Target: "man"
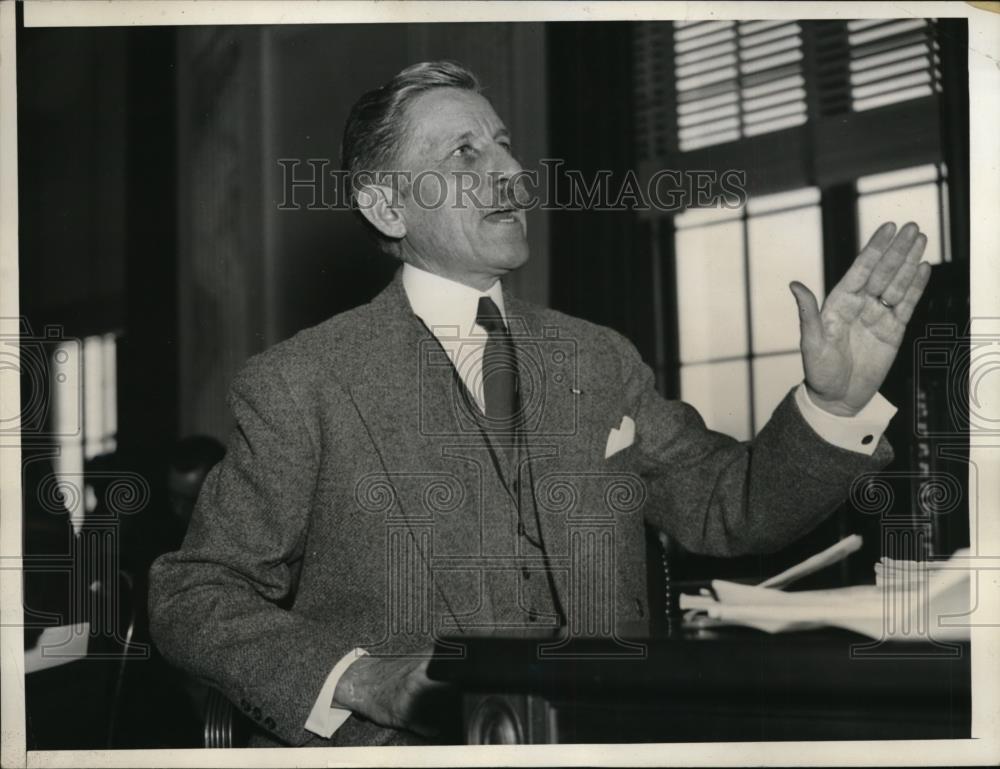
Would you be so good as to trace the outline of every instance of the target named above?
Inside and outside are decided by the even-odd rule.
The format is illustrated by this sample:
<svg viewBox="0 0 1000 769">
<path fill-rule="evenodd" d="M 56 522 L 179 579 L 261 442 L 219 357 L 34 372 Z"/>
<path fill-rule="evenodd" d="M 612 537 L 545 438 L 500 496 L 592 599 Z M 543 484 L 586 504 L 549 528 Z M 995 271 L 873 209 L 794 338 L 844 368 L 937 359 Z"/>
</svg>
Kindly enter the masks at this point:
<svg viewBox="0 0 1000 769">
<path fill-rule="evenodd" d="M 519 170 L 507 131 L 467 69 L 438 61 L 412 66 L 356 103 L 345 129 L 342 157 L 349 172 L 406 171 L 409 176 L 360 173 L 354 190 L 361 213 L 384 247 L 404 262 L 391 285 L 371 302 L 306 331 L 251 360 L 234 383 L 230 400 L 238 422 L 224 460 L 207 478 L 184 547 L 154 564 L 151 602 L 154 637 L 167 658 L 218 686 L 281 745 L 399 745 L 430 733 L 426 658 L 419 654 L 436 635 L 507 633 L 565 641 L 595 633 L 620 644 L 642 635 L 649 619 L 645 600 L 642 519 L 659 526 L 691 551 L 721 555 L 773 551 L 810 530 L 844 499 L 853 477 L 888 463 L 892 451 L 880 435 L 894 410 L 877 394 L 930 272 L 920 260 L 926 240 L 915 225 L 882 225 L 820 310 L 808 288 L 791 284 L 800 312 L 805 383 L 789 393 L 760 434 L 749 444 L 707 430 L 694 408 L 659 397 L 651 374 L 631 344 L 611 330 L 516 300 L 502 289 L 501 278 L 527 260 L 524 213 L 512 201 Z"/>
</svg>

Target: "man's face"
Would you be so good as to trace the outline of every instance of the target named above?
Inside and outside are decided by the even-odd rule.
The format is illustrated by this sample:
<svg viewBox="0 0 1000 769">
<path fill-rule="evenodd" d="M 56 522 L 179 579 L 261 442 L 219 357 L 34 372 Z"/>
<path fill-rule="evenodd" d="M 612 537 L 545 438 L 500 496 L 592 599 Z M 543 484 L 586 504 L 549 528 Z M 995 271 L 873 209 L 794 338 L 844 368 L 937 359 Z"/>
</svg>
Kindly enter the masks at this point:
<svg viewBox="0 0 1000 769">
<path fill-rule="evenodd" d="M 420 95 L 407 107 L 408 137 L 400 157 L 402 168 L 411 172 L 414 182 L 423 171 L 422 180 L 400 197 L 406 232 L 401 244 L 403 259 L 421 267 L 484 290 L 503 274 L 524 264 L 528 257 L 525 212 L 514 208 L 515 200 L 508 179 L 522 169 L 512 153 L 509 134 L 487 99 L 471 91 L 440 87 Z"/>
</svg>

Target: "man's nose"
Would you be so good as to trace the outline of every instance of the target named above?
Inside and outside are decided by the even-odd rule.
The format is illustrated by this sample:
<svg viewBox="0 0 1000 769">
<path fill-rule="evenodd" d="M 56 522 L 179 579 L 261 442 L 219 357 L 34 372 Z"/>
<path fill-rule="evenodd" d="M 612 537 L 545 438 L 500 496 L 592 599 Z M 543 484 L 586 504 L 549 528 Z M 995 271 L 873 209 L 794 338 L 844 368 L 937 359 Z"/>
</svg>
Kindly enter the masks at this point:
<svg viewBox="0 0 1000 769">
<path fill-rule="evenodd" d="M 491 204 L 498 205 L 498 201 L 503 204 L 518 198 L 518 191 L 511 185 L 521 185 L 520 173 L 523 168 L 513 155 L 503 147 L 496 145 L 494 150 L 489 159 L 488 180 L 492 198 Z"/>
<path fill-rule="evenodd" d="M 521 165 L 509 150 L 498 144 L 494 144 L 492 152 L 489 158 L 490 172 L 496 177 L 504 179 L 508 179 L 514 176 L 523 170 Z"/>
</svg>

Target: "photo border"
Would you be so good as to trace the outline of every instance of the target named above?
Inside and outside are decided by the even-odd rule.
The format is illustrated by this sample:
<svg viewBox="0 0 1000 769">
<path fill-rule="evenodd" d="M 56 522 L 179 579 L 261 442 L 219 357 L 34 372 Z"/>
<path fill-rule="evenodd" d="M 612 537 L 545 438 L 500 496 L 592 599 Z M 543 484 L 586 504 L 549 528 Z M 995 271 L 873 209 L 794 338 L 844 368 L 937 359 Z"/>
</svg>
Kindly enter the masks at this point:
<svg viewBox="0 0 1000 769">
<path fill-rule="evenodd" d="M 972 333 L 997 333 L 1000 275 L 997 245 L 1000 241 L 1000 147 L 995 135 L 1000 122 L 1000 21 L 998 13 L 963 3 L 790 3 L 436 2 L 193 2 L 189 0 L 70 0 L 63 2 L 25 2 L 23 10 L 25 27 L 70 26 L 386 23 L 445 21 L 596 21 L 695 18 L 728 19 L 811 18 L 837 19 L 913 16 L 969 19 L 969 87 L 974 109 L 970 117 L 970 267 Z M 286 748 L 219 750 L 25 751 L 21 572 L 7 567 L 0 569 L 2 703 L 2 765 L 7 766 L 282 766 L 571 765 L 808 765 L 816 761 L 831 765 L 994 763 L 999 759 L 997 734 L 1000 723 L 1000 693 L 986 682 L 1000 680 L 999 619 L 994 612 L 992 626 L 972 627 L 972 740 L 743 743 L 675 743 L 631 745 L 469 746 L 386 748 Z M 0 3 L 0 318 L 18 318 L 18 238 L 15 2 Z M 978 555 L 995 564 L 1000 555 L 1000 517 L 989 509 L 988 500 L 1000 499 L 999 451 L 995 440 L 971 434 L 969 467 L 979 470 Z M 0 454 L 0 552 L 6 565 L 21 557 L 20 447 L 4 446 Z M 980 601 L 1000 609 L 1000 578 L 980 579 Z M 0 398 L 4 403 L 20 402 L 17 377 L 4 377 Z"/>
</svg>

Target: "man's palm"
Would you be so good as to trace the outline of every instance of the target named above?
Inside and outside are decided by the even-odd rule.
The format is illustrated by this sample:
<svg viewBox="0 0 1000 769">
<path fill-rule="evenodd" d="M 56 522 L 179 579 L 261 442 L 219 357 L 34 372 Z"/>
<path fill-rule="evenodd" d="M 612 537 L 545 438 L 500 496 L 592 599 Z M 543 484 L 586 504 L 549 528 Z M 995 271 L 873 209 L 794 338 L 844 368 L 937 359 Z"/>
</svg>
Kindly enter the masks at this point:
<svg viewBox="0 0 1000 769">
<path fill-rule="evenodd" d="M 877 230 L 843 278 L 829 294 L 820 310 L 813 294 L 802 283 L 794 282 L 790 286 L 798 304 L 801 324 L 801 347 L 806 385 L 813 400 L 821 407 L 833 414 L 850 417 L 865 406 L 882 384 L 896 356 L 908 322 L 929 278 L 930 266 L 920 261 L 927 239 L 912 222 L 897 231 L 893 223 L 885 223 Z"/>
</svg>

